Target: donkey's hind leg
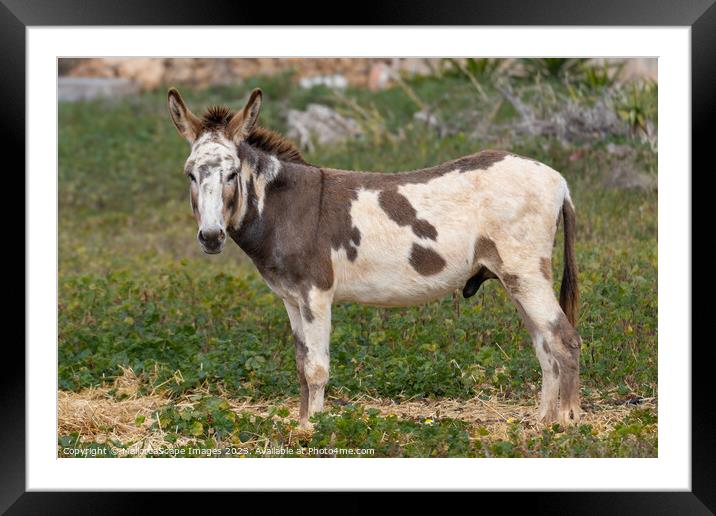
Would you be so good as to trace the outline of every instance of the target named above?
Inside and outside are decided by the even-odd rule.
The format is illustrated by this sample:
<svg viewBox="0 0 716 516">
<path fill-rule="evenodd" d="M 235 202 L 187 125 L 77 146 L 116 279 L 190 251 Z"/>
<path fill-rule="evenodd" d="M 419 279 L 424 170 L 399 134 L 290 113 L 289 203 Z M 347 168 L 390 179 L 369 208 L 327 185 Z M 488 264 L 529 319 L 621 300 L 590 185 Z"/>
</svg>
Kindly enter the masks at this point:
<svg viewBox="0 0 716 516">
<path fill-rule="evenodd" d="M 579 357 L 581 341 L 575 330 L 567 320 L 556 298 L 550 281 L 540 274 L 522 274 L 511 277 L 505 286 L 515 303 L 531 335 L 535 349 L 543 373 L 542 398 L 538 415 L 543 422 L 559 421 L 564 424 L 577 422 L 580 416 L 579 397 Z M 559 394 L 559 406 L 556 405 Z"/>
</svg>

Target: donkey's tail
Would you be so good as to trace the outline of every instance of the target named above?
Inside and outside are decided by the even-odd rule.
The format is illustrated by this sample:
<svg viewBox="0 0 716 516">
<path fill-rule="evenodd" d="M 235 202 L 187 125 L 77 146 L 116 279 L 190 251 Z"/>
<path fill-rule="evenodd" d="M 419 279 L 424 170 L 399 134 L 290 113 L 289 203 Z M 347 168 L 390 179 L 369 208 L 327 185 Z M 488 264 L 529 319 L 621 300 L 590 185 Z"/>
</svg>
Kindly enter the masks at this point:
<svg viewBox="0 0 716 516">
<path fill-rule="evenodd" d="M 578 285 L 578 272 L 575 257 L 575 233 L 576 229 L 575 210 L 568 193 L 563 202 L 562 211 L 564 230 L 564 266 L 563 275 L 560 292 L 560 305 L 571 325 L 575 326 L 578 313 L 579 294 Z"/>
</svg>

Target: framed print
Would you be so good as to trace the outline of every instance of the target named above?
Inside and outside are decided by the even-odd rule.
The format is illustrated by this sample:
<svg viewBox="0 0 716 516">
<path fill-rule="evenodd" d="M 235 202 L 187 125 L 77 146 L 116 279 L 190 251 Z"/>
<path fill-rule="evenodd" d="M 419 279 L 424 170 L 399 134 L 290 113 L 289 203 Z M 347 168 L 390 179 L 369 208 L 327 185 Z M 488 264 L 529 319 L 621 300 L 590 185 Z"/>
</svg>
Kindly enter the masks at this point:
<svg viewBox="0 0 716 516">
<path fill-rule="evenodd" d="M 2 508 L 10 513 L 130 509 L 125 491 L 532 491 L 544 511 L 594 512 L 597 506 L 624 513 L 654 510 L 708 514 L 712 511 L 713 437 L 702 346 L 692 346 L 692 170 L 705 161 L 706 127 L 713 112 L 715 7 L 709 2 L 600 6 L 509 6 L 505 3 L 455 8 L 423 5 L 399 15 L 385 7 L 370 20 L 360 13 L 352 25 L 282 25 L 293 13 L 282 10 L 269 26 L 229 7 L 171 9 L 168 4 L 104 6 L 63 2 L 6 2 L 2 8 L 7 146 L 20 148 L 25 136 L 26 350 L 9 362 L 25 365 L 24 375 L 5 376 L 8 421 L 3 426 Z"/>
</svg>

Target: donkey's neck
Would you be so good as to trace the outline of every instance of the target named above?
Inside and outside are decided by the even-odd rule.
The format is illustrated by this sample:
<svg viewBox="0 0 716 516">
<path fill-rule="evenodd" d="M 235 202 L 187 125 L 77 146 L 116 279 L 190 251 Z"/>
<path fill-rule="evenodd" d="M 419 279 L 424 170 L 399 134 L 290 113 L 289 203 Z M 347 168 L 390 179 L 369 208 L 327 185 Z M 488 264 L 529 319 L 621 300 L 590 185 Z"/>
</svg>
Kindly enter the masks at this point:
<svg viewBox="0 0 716 516">
<path fill-rule="evenodd" d="M 252 258 L 261 253 L 263 244 L 271 235 L 273 229 L 263 216 L 267 191 L 267 187 L 274 181 L 281 172 L 281 163 L 274 157 L 245 143 L 241 143 L 237 151 L 240 161 L 239 188 L 237 189 L 238 207 L 238 212 L 233 219 L 228 229 L 233 240 Z"/>
<path fill-rule="evenodd" d="M 243 143 L 238 150 L 241 165 L 238 213 L 229 229 L 230 236 L 254 262 L 262 273 L 266 270 L 280 266 L 282 251 L 285 247 L 280 240 L 285 237 L 287 232 L 292 233 L 307 226 L 314 226 L 317 222 L 319 189 L 311 185 L 319 186 L 321 171 L 314 167 L 297 163 L 282 161 L 275 156 Z"/>
</svg>

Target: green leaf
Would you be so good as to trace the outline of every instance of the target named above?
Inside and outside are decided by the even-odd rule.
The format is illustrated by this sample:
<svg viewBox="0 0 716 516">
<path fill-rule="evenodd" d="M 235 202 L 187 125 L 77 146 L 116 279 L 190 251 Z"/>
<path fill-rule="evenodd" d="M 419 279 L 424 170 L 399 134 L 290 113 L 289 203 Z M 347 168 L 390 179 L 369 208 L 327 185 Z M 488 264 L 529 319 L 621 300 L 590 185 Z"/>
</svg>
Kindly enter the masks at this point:
<svg viewBox="0 0 716 516">
<path fill-rule="evenodd" d="M 190 430 L 191 434 L 195 436 L 199 436 L 203 434 L 204 431 L 202 423 L 198 421 L 196 421 L 191 425 Z"/>
</svg>

